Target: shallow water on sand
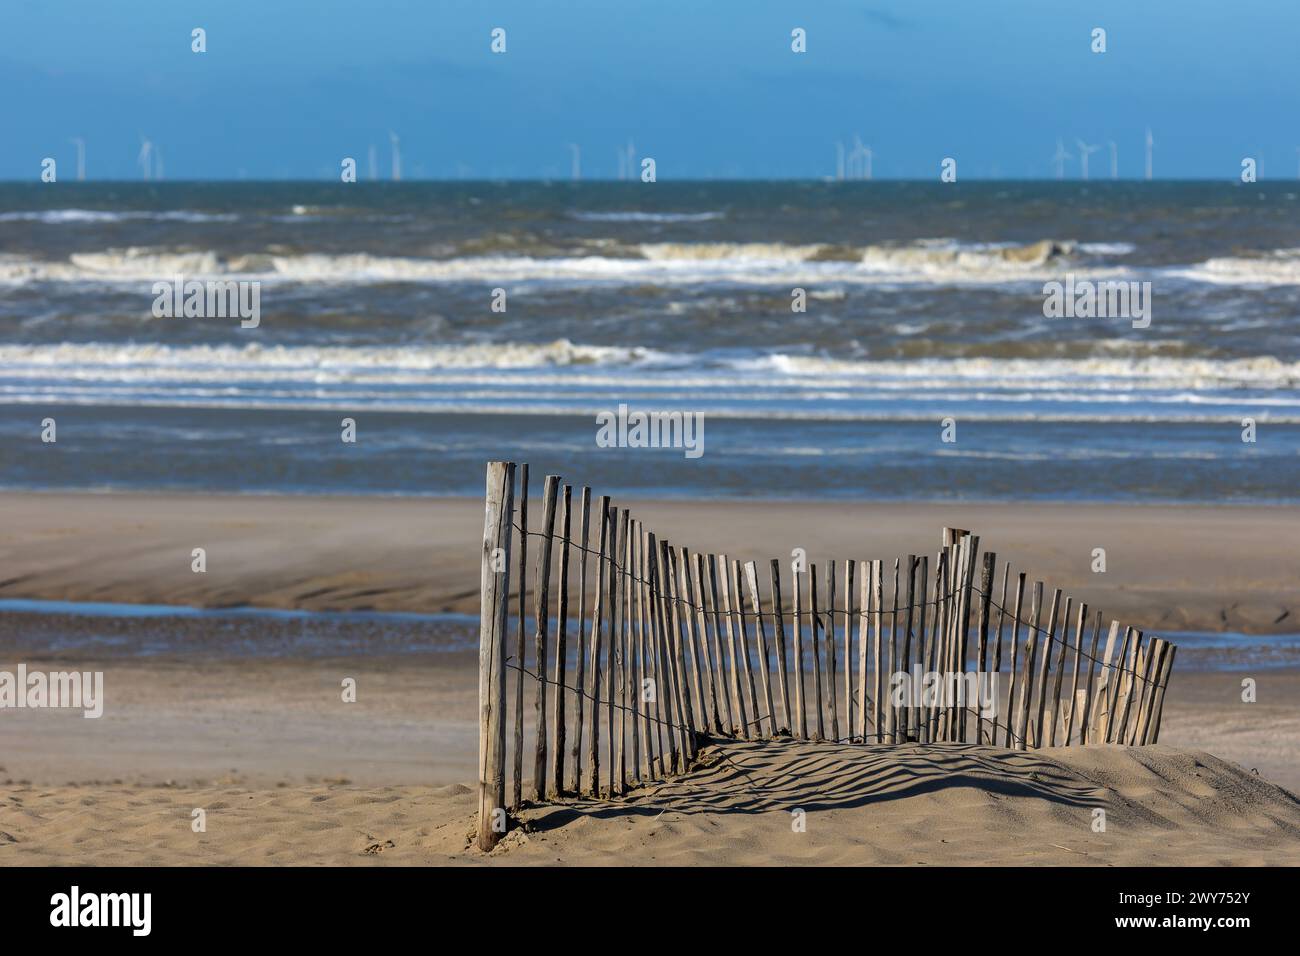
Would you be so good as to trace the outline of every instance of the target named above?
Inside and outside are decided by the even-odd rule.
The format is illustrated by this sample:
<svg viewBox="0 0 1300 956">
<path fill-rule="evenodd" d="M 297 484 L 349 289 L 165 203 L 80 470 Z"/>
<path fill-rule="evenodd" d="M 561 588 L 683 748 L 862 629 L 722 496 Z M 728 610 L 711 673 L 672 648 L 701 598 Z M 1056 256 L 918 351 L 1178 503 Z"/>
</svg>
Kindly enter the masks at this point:
<svg viewBox="0 0 1300 956">
<path fill-rule="evenodd" d="M 473 615 L 372 612 L 323 612 L 253 608 L 207 609 L 169 606 L 22 600 L 0 600 L 0 651 L 23 652 L 63 658 L 177 656 L 318 658 L 420 654 L 477 650 L 479 621 Z M 1300 634 L 1251 635 L 1235 633 L 1196 633 L 1162 632 L 1158 635 L 1179 645 L 1178 670 L 1217 671 L 1300 668 Z"/>
</svg>

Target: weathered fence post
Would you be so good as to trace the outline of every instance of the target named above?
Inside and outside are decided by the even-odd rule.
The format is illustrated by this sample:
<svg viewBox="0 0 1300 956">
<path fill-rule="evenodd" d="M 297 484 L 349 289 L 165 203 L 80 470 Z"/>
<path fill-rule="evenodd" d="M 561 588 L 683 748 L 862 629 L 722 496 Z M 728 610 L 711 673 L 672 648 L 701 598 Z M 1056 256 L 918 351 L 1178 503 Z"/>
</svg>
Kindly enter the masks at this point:
<svg viewBox="0 0 1300 956">
<path fill-rule="evenodd" d="M 585 624 L 585 608 L 587 584 L 587 561 L 588 555 L 591 489 L 584 486 L 581 497 L 581 515 L 578 620 L 578 652 L 574 680 L 576 690 L 575 707 L 575 731 L 571 755 L 573 764 L 572 789 L 574 793 L 581 793 L 583 728 L 586 696 L 584 689 L 587 650 Z"/>
<path fill-rule="evenodd" d="M 528 499 L 529 471 L 527 463 L 520 465 L 519 533 L 518 629 L 516 643 L 516 687 L 514 717 L 514 733 L 512 806 L 519 806 L 522 802 L 524 731 L 523 711 L 526 645 L 526 596 L 528 537 Z"/>
<path fill-rule="evenodd" d="M 507 621 L 509 598 L 509 569 L 514 501 L 515 463 L 495 461 L 488 464 L 486 475 L 486 499 L 481 578 L 479 673 L 479 804 L 477 844 L 482 851 L 490 851 L 504 834 L 506 739 L 505 722 L 506 694 Z"/>
<path fill-rule="evenodd" d="M 548 474 L 544 482 L 544 492 L 542 541 L 538 556 L 534 589 L 534 609 L 536 668 L 535 739 L 534 792 L 535 800 L 542 801 L 546 796 L 546 782 L 548 765 L 547 695 L 547 670 L 550 584 L 554 531 L 554 524 L 560 477 Z"/>
<path fill-rule="evenodd" d="M 794 722 L 791 712 L 791 706 L 787 672 L 786 651 L 786 639 L 779 571 L 780 559 L 771 559 L 770 563 L 772 590 L 772 612 L 773 616 L 779 690 L 782 702 L 782 712 L 786 730 L 794 736 Z"/>
<path fill-rule="evenodd" d="M 569 610 L 569 573 L 571 536 L 572 486 L 565 484 L 562 497 L 563 509 L 560 564 L 558 626 L 555 675 L 556 688 L 553 719 L 553 733 L 552 750 L 554 754 L 554 790 L 558 794 L 563 792 L 563 776 L 565 758 L 566 730 L 566 713 L 567 625 Z"/>
</svg>

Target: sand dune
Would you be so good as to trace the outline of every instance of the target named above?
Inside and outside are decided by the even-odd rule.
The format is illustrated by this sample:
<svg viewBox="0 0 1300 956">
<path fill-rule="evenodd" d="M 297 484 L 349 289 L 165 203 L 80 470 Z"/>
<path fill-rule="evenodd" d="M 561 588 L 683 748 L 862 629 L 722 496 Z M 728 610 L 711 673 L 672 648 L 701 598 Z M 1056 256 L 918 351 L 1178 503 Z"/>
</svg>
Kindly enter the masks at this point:
<svg viewBox="0 0 1300 956">
<path fill-rule="evenodd" d="M 582 800 L 528 808 L 520 814 L 523 825 L 488 856 L 467 846 L 476 801 L 470 786 L 364 788 L 318 785 L 302 788 L 45 788 L 18 790 L 7 795 L 0 835 L 0 864 L 182 864 L 546 864 L 723 865 L 727 864 L 1068 865 L 1144 864 L 1213 865 L 1300 864 L 1300 799 L 1239 767 L 1203 753 L 1166 747 L 1086 747 L 1025 754 L 961 744 L 891 748 L 820 745 L 783 741 L 721 743 L 707 748 L 693 772 L 634 792 L 619 802 Z M 194 808 L 206 810 L 206 833 L 190 829 Z M 794 810 L 804 810 L 805 829 L 796 831 Z M 1097 810 L 1105 813 L 1105 832 L 1096 831 Z"/>
</svg>

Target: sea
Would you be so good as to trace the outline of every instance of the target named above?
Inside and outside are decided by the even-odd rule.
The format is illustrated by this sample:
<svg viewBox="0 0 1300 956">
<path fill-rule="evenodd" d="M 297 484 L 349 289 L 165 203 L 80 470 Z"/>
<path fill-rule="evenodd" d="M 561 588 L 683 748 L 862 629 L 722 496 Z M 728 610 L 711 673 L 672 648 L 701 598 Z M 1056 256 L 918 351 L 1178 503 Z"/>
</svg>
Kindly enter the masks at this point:
<svg viewBox="0 0 1300 956">
<path fill-rule="evenodd" d="M 405 495 L 482 494 L 484 461 L 505 457 L 605 493 L 663 497 L 1297 502 L 1300 487 L 1300 183 L 1118 182 L 469 182 L 187 182 L 0 184 L 0 488 Z M 620 408 L 699 421 L 702 455 L 674 447 L 612 447 L 598 440 L 599 418 Z M 232 316 L 158 314 L 159 289 L 190 281 L 243 283 L 257 290 L 260 313 L 254 328 Z M 1051 314 L 1048 289 L 1082 282 L 1145 290 L 1146 316 Z"/>
</svg>

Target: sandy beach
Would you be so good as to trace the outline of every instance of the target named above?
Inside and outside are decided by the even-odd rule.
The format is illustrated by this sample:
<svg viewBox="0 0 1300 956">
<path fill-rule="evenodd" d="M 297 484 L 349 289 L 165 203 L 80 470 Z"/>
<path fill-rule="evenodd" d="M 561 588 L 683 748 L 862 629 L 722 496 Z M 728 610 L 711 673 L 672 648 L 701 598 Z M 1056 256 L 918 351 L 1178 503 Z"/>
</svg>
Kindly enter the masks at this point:
<svg viewBox="0 0 1300 956">
<path fill-rule="evenodd" d="M 1260 675 L 1259 703 L 1242 704 L 1238 674 L 1176 674 L 1169 691 L 1161 743 L 1157 748 L 1074 747 L 1022 754 L 956 744 L 898 748 L 726 742 L 695 772 L 614 802 L 583 801 L 529 809 L 520 815 L 531 831 L 514 835 L 489 858 L 466 846 L 475 811 L 475 662 L 470 654 L 442 654 L 434 658 L 301 661 L 105 660 L 81 665 L 104 669 L 112 705 L 98 721 L 59 711 L 11 711 L 0 724 L 0 778 L 7 800 L 0 814 L 0 864 L 363 863 L 803 863 L 1300 864 L 1300 672 L 1275 670 Z M 791 836 L 789 810 L 808 809 L 807 840 Z M 1091 833 L 1089 813 L 1103 806 L 1112 822 L 1105 836 Z M 342 704 L 338 689 L 343 675 L 357 679 L 357 702 Z M 207 833 L 190 831 L 192 809 L 208 810 Z"/>
<path fill-rule="evenodd" d="M 573 801 L 521 811 L 522 827 L 488 857 L 467 846 L 475 811 L 477 662 L 471 649 L 328 656 L 247 656 L 226 630 L 203 620 L 187 626 L 177 646 L 147 653 L 109 638 L 129 624 L 103 625 L 104 642 L 56 652 L 29 615 L 0 614 L 0 667 L 103 670 L 110 705 L 97 721 L 73 711 L 9 710 L 0 723 L 0 864 L 365 863 L 546 864 L 1292 864 L 1300 859 L 1300 675 L 1295 669 L 1174 672 L 1158 748 L 1074 747 L 1024 754 L 955 743 L 894 748 L 716 741 L 691 773 L 609 802 Z M 480 502 L 460 499 L 295 498 L 289 497 L 0 494 L 0 598 L 349 610 L 475 611 Z M 769 556 L 773 541 L 827 554 L 890 555 L 931 549 L 944 524 L 975 528 L 998 554 L 1142 627 L 1270 632 L 1288 629 L 1298 568 L 1294 548 L 1260 548 L 1300 528 L 1300 509 L 1065 506 L 636 502 L 637 511 L 682 543 L 709 542 L 736 555 Z M 1089 571 L 1092 547 L 1108 549 L 1107 573 Z M 1241 702 L 1242 676 L 1258 680 L 1258 703 Z M 207 574 L 189 570 L 193 547 L 208 549 Z M 806 833 L 791 830 L 792 809 L 807 810 Z M 357 701 L 341 701 L 343 679 L 356 680 Z M 208 814 L 205 833 L 190 829 L 196 807 Z M 1106 810 L 1106 833 L 1090 829 L 1097 808 Z"/>
<path fill-rule="evenodd" d="M 483 527 L 482 500 L 465 498 L 0 493 L 0 598 L 349 610 L 478 612 L 478 551 Z M 977 504 L 631 500 L 619 502 L 674 543 L 764 562 L 801 546 L 813 562 L 824 557 L 887 558 L 935 552 L 943 526 L 964 527 L 982 536 L 982 546 L 1017 568 L 1083 598 L 1107 615 L 1148 629 L 1293 633 L 1300 628 L 1300 548 L 1300 507 L 1080 504 Z M 207 573 L 192 573 L 191 552 L 197 546 L 207 550 Z M 1092 572 L 1093 549 L 1106 549 L 1106 573 Z"/>
</svg>

